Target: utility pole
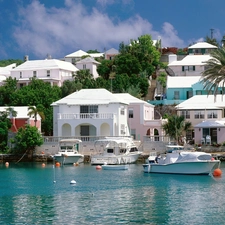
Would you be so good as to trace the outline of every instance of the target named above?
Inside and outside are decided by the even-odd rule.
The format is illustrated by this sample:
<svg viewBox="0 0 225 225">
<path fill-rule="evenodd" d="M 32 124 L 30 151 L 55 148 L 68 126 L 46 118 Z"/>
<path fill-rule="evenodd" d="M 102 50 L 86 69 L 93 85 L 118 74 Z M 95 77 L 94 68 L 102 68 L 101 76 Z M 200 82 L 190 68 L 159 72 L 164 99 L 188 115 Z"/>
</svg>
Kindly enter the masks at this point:
<svg viewBox="0 0 225 225">
<path fill-rule="evenodd" d="M 211 39 L 213 39 L 213 33 L 214 29 L 213 28 L 209 29 L 211 30 Z"/>
</svg>

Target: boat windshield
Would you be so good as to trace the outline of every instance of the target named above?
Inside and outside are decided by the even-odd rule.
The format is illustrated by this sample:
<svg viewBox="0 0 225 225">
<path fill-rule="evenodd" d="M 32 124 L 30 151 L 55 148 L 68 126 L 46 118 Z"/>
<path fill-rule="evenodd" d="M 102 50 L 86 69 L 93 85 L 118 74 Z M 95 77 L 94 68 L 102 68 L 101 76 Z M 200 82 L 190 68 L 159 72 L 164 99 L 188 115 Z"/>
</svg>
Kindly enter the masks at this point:
<svg viewBox="0 0 225 225">
<path fill-rule="evenodd" d="M 73 149 L 73 146 L 61 146 L 61 150 L 72 149 Z"/>
<path fill-rule="evenodd" d="M 139 150 L 135 147 L 132 147 L 130 150 L 130 152 L 134 152 Z"/>
<path fill-rule="evenodd" d="M 113 153 L 113 149 L 109 148 L 107 149 L 107 153 Z"/>
</svg>

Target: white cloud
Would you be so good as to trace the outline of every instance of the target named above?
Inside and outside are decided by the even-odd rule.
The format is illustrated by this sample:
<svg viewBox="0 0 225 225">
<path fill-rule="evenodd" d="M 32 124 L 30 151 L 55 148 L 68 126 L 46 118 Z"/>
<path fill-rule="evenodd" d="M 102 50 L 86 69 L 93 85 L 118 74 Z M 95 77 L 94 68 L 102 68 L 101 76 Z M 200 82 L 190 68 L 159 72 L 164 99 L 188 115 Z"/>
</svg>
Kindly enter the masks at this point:
<svg viewBox="0 0 225 225">
<path fill-rule="evenodd" d="M 163 46 L 178 46 L 183 44 L 183 42 L 178 36 L 176 31 L 172 25 L 168 23 L 164 23 L 163 27 L 161 32 L 153 30 L 152 24 L 138 15 L 135 15 L 126 20 L 121 21 L 117 18 L 111 18 L 94 7 L 89 12 L 81 2 L 66 0 L 64 8 L 54 8 L 56 7 L 47 8 L 36 0 L 25 8 L 21 8 L 19 12 L 20 18 L 18 22 L 19 27 L 15 28 L 14 37 L 21 49 L 26 50 L 26 53 L 31 53 L 40 58 L 50 54 L 55 58 L 64 56 L 80 49 L 86 51 L 90 49 L 96 49 L 102 52 L 104 48 L 118 47 L 122 41 L 128 43 L 130 39 L 135 39 L 144 34 L 151 34 L 153 39 L 157 39 L 161 35 Z"/>
</svg>

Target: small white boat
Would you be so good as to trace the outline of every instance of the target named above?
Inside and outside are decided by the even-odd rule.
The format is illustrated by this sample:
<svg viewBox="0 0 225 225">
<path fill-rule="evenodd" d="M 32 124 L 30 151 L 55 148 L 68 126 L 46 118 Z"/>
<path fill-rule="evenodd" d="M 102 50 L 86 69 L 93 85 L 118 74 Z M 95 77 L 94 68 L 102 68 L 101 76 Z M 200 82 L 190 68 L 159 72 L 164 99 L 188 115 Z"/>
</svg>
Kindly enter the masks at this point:
<svg viewBox="0 0 225 225">
<path fill-rule="evenodd" d="M 100 153 L 93 155 L 91 155 L 91 165 L 103 165 L 105 162 L 108 166 L 109 165 L 128 164 L 136 162 L 142 152 L 138 150 L 132 138 L 124 137 L 106 137 L 106 138 L 98 140 L 95 143 L 95 149 Z"/>
<path fill-rule="evenodd" d="M 156 158 L 157 156 L 157 152 L 153 151 L 154 152 L 150 152 L 149 156 L 146 160 L 146 163 L 155 163 Z"/>
<path fill-rule="evenodd" d="M 81 140 L 77 139 L 63 139 L 59 141 L 59 149 L 58 153 L 53 156 L 55 160 L 63 165 L 67 164 L 71 164 L 83 162 L 84 157 L 85 156 L 79 153 Z"/>
<path fill-rule="evenodd" d="M 110 165 L 104 164 L 103 166 L 102 164 L 102 169 L 107 170 L 128 170 L 129 166 L 128 164 L 122 164 L 118 165 L 120 164 L 116 165 Z"/>
<path fill-rule="evenodd" d="M 145 173 L 157 173 L 172 174 L 203 175 L 207 175 L 211 174 L 213 169 L 216 165 L 220 166 L 220 160 L 215 160 L 212 156 L 211 154 L 203 152 L 184 151 L 176 150 L 177 151 L 167 152 L 166 154 L 158 156 L 154 163 L 149 163 L 143 164 L 143 168 Z"/>
</svg>

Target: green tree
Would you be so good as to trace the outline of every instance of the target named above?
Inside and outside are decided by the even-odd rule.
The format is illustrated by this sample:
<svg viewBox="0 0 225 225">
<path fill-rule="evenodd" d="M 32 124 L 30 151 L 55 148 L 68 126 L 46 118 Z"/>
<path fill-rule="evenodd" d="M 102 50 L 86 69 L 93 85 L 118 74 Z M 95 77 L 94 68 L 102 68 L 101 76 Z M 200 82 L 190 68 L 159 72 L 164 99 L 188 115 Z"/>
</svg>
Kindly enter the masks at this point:
<svg viewBox="0 0 225 225">
<path fill-rule="evenodd" d="M 209 94 L 211 91 L 216 97 L 216 93 L 217 95 L 219 89 L 222 89 L 223 94 L 224 94 L 225 74 L 225 48 L 219 48 L 211 52 L 212 59 L 211 57 L 206 63 L 207 70 L 206 68 L 205 72 L 204 70 L 201 76 L 201 83 L 203 84 L 203 88 L 207 90 Z"/>
<path fill-rule="evenodd" d="M 16 63 L 17 66 L 23 63 L 25 61 L 18 59 L 8 59 L 6 60 L 0 60 L 0 67 L 4 67 L 10 65 L 14 63 Z"/>
<path fill-rule="evenodd" d="M 131 53 L 126 53 L 128 54 L 120 54 L 116 56 L 114 60 L 115 60 L 115 70 L 116 74 L 128 74 L 126 75 L 131 76 L 133 74 L 139 74 L 142 70 L 142 68 L 139 61 L 138 60 L 135 56 L 130 54 Z"/>
<path fill-rule="evenodd" d="M 41 135 L 41 134 L 36 127 L 28 125 L 26 125 L 25 128 L 19 128 L 19 129 L 13 141 L 13 142 L 15 146 L 13 150 L 13 153 L 16 154 L 33 154 L 35 150 L 36 146 L 41 146 L 43 143 L 43 138 Z"/>
<path fill-rule="evenodd" d="M 53 131 L 53 114 L 49 114 L 50 109 L 52 108 L 51 104 L 61 98 L 61 91 L 60 87 L 56 86 L 57 85 L 51 86 L 50 83 L 49 83 L 33 78 L 29 84 L 29 85 L 23 87 L 14 92 L 11 97 L 12 101 L 10 105 L 19 106 L 35 106 L 42 105 L 43 109 L 44 110 L 42 110 L 45 116 L 45 120 L 42 120 L 42 132 L 46 135 L 52 135 Z"/>
<path fill-rule="evenodd" d="M 136 57 L 141 66 L 141 71 L 146 71 L 148 75 L 148 79 L 152 74 L 156 73 L 156 70 L 159 68 L 160 64 L 160 56 L 161 54 L 153 44 L 153 43 L 152 39 L 150 35 L 142 35 L 136 40 L 131 41 L 129 52 L 134 56 Z"/>
<path fill-rule="evenodd" d="M 163 89 L 163 95 L 165 92 L 166 85 L 167 79 L 167 74 L 165 72 L 161 72 L 157 78 L 157 80 L 162 87 Z"/>
<path fill-rule="evenodd" d="M 102 60 L 100 65 L 98 65 L 97 70 L 98 73 L 100 77 L 101 77 L 107 80 L 109 79 L 110 74 L 111 70 L 112 72 L 113 60 Z"/>
<path fill-rule="evenodd" d="M 1 112 L 0 113 L 0 148 L 1 152 L 3 152 L 7 151 L 8 132 L 8 131 L 11 127 L 12 124 L 11 123 L 10 119 L 8 117 L 8 113 L 5 111 Z"/>
<path fill-rule="evenodd" d="M 45 118 L 45 116 L 43 112 L 43 106 L 39 105 L 37 107 L 35 106 L 29 106 L 28 109 L 29 110 L 27 115 L 30 117 L 33 117 L 34 118 L 35 126 L 36 128 L 37 118 L 38 114 L 41 118 L 43 121 Z"/>
<path fill-rule="evenodd" d="M 62 98 L 64 98 L 64 97 L 69 95 L 70 94 L 74 93 L 76 91 L 81 89 L 82 88 L 82 84 L 80 82 L 79 84 L 74 81 L 66 80 L 65 82 L 64 80 L 62 87 L 61 85 Z"/>
<path fill-rule="evenodd" d="M 76 75 L 74 76 L 75 80 L 75 82 L 77 85 L 82 84 L 82 88 L 84 89 L 89 88 L 95 88 L 96 86 L 95 81 L 92 74 L 91 74 L 89 69 L 84 69 L 86 70 L 81 70 L 77 71 Z"/>
<path fill-rule="evenodd" d="M 174 140 L 176 140 L 177 144 L 179 143 L 180 139 L 183 134 L 183 133 L 187 132 L 187 130 L 191 128 L 192 124 L 188 121 L 185 121 L 185 120 L 184 116 L 180 116 L 173 114 L 174 115 L 169 115 L 167 119 L 167 122 L 162 125 L 162 126 L 167 136 L 168 134 L 170 138 Z"/>
<path fill-rule="evenodd" d="M 0 106 L 11 105 L 12 101 L 12 97 L 13 93 L 17 90 L 17 83 L 16 78 L 12 78 L 11 77 L 7 78 L 3 86 L 0 86 L 0 94 L 1 92 L 0 99 Z"/>
</svg>

